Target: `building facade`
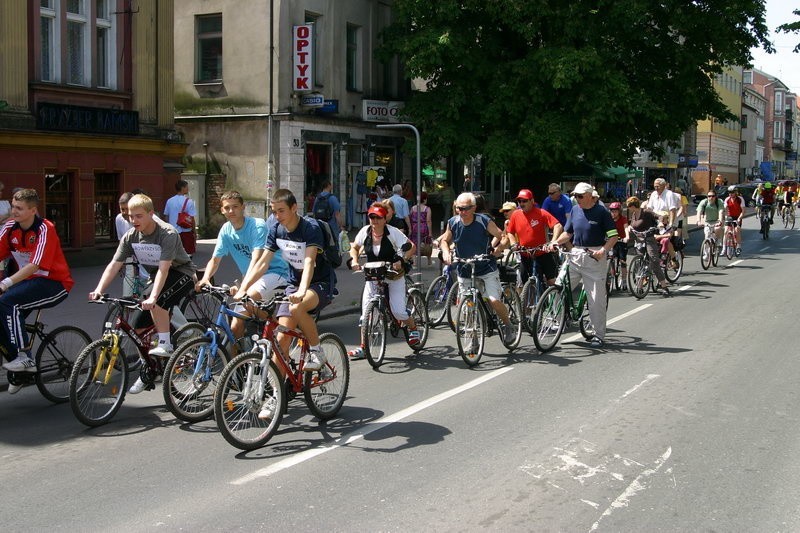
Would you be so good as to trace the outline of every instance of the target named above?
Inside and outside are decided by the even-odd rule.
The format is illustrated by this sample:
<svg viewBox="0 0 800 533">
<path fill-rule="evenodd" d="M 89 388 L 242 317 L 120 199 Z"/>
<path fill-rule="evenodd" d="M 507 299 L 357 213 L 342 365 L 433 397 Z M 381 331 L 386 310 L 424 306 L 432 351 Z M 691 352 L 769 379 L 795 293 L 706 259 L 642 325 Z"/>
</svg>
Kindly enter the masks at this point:
<svg viewBox="0 0 800 533">
<path fill-rule="evenodd" d="M 65 249 L 91 247 L 115 240 L 113 219 L 118 211 L 117 200 L 120 194 L 139 186 L 160 203 L 178 177 L 185 148 L 173 127 L 173 0 L 130 0 L 8 0 L 0 3 L 0 156 L 4 162 L 0 177 L 8 192 L 15 187 L 35 188 L 42 199 L 39 212 L 54 222 Z"/>
<path fill-rule="evenodd" d="M 765 146 L 765 121 L 767 101 L 765 97 L 748 85 L 745 85 L 742 101 L 741 128 L 740 167 L 740 181 L 745 181 L 760 176 L 761 164 L 764 160 Z"/>
<path fill-rule="evenodd" d="M 761 179 L 782 179 L 787 177 L 786 158 L 794 149 L 791 139 L 787 139 L 787 125 L 790 138 L 794 127 L 794 111 L 789 108 L 789 102 L 797 101 L 788 88 L 780 79 L 758 70 L 754 69 L 744 72 L 744 81 L 746 85 L 761 94 L 766 100 L 764 151 L 764 159 L 761 165 Z M 787 123 L 787 109 L 789 119 Z M 792 104 L 796 109 L 796 103 Z"/>
<path fill-rule="evenodd" d="M 329 179 L 342 204 L 348 226 L 361 225 L 368 198 L 361 183 L 368 176 L 382 175 L 391 184 L 411 177 L 414 165 L 401 151 L 408 131 L 400 129 L 377 129 L 376 123 L 395 124 L 410 86 L 396 60 L 381 62 L 375 56 L 380 31 L 391 22 L 391 1 L 385 0 L 253 0 L 245 10 L 234 0 L 184 0 L 175 22 L 175 40 L 184 44 L 175 51 L 176 124 L 189 144 L 186 167 L 211 181 L 206 186 L 211 199 L 225 188 L 237 189 L 246 197 L 251 214 L 263 214 L 272 191 L 278 188 L 292 189 L 303 211 L 310 210 L 312 198 Z M 208 203 L 209 215 L 217 212 L 213 200 Z"/>
</svg>

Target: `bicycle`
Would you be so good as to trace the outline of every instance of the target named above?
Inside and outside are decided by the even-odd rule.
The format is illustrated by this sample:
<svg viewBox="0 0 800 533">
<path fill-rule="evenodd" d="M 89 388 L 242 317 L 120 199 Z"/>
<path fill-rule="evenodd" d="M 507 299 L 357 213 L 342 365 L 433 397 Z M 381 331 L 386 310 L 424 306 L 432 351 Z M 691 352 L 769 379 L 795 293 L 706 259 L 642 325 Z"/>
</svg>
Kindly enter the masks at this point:
<svg viewBox="0 0 800 533">
<path fill-rule="evenodd" d="M 450 288 L 455 284 L 456 278 L 455 272 L 451 265 L 444 265 L 443 273 L 432 281 L 425 295 L 425 302 L 428 314 L 429 322 L 429 327 L 434 328 L 443 322 L 447 314 L 447 305 L 450 295 Z"/>
<path fill-rule="evenodd" d="M 272 316 L 276 305 L 289 301 L 275 299 L 268 303 L 258 302 L 257 306 L 269 314 L 260 339 L 255 341 L 255 350 L 238 355 L 226 365 L 221 374 L 214 399 L 214 414 L 218 428 L 225 440 L 233 446 L 243 450 L 252 450 L 265 445 L 275 433 L 289 401 L 302 392 L 309 409 L 320 420 L 329 420 L 338 413 L 345 399 L 349 383 L 349 363 L 344 345 L 339 337 L 332 333 L 320 334 L 320 344 L 323 348 L 327 361 L 318 371 L 305 372 L 304 366 L 309 352 L 309 342 L 301 331 L 283 326 Z M 276 333 L 282 333 L 295 339 L 301 349 L 287 358 L 277 341 Z M 258 418 L 264 406 L 273 410 L 271 416 L 266 419 Z"/>
<path fill-rule="evenodd" d="M 783 215 L 784 221 L 784 227 L 788 229 L 794 229 L 796 221 L 795 208 L 794 203 L 787 203 L 784 207 Z"/>
<path fill-rule="evenodd" d="M 590 320 L 587 306 L 588 298 L 582 281 L 578 295 L 577 302 L 574 301 L 572 287 L 569 273 L 570 265 L 566 257 L 562 262 L 555 285 L 550 287 L 542 294 L 533 317 L 533 340 L 538 350 L 543 353 L 549 351 L 556 345 L 568 323 L 579 323 L 580 334 L 588 341 L 594 336 L 595 332 Z M 591 250 L 584 249 L 576 251 L 561 251 L 562 256 L 573 255 L 591 254 Z"/>
<path fill-rule="evenodd" d="M 460 299 L 455 323 L 457 344 L 461 357 L 468 366 L 472 367 L 479 363 L 484 350 L 485 338 L 493 335 L 495 331 L 499 334 L 502 344 L 511 352 L 517 348 L 521 339 L 522 327 L 522 311 L 520 299 L 513 281 L 501 282 L 501 300 L 508 310 L 510 324 L 516 329 L 513 342 L 507 342 L 499 318 L 493 308 L 487 303 L 487 299 L 483 297 L 481 289 L 482 281 L 478 279 L 475 273 L 475 263 L 495 258 L 488 254 L 480 254 L 469 258 L 459 258 L 453 257 L 452 264 L 460 263 L 469 265 L 470 271 L 470 286 L 464 289 Z"/>
<path fill-rule="evenodd" d="M 721 249 L 718 245 L 714 231 L 716 226 L 716 222 L 712 223 L 706 223 L 704 231 L 706 235 L 701 245 L 700 254 L 701 267 L 706 271 L 712 265 L 717 266 Z"/>
<path fill-rule="evenodd" d="M 128 323 L 128 312 L 120 312 L 114 322 L 106 323 L 102 337 L 87 345 L 78 355 L 69 378 L 69 400 L 73 413 L 79 421 L 88 426 L 94 427 L 107 423 L 121 407 L 128 389 L 129 355 L 121 341 L 125 336 L 131 340 L 138 353 L 139 367 L 139 376 L 145 384 L 145 390 L 154 390 L 156 378 L 163 374 L 164 365 L 162 358 L 150 356 L 149 353 L 156 330 L 154 325 L 149 326 L 139 333 Z M 114 303 L 133 310 L 141 310 L 141 304 L 137 301 L 104 295 L 99 299 L 88 302 L 97 304 Z M 199 325 L 188 324 L 188 335 L 194 336 Z M 173 346 L 187 339 L 173 335 Z"/>
<path fill-rule="evenodd" d="M 6 371 L 9 385 L 24 386 L 35 384 L 42 395 L 52 403 L 63 403 L 69 401 L 68 381 L 76 357 L 91 341 L 89 335 L 78 327 L 67 325 L 57 327 L 50 332 L 46 331 L 46 326 L 41 320 L 43 309 L 37 309 L 34 322 L 25 324 L 30 343 L 19 351 L 32 352 L 35 342 L 40 341 L 34 359 L 36 365 L 37 373 Z M 5 345 L 0 344 L 0 360 L 8 360 L 8 352 Z"/>
<path fill-rule="evenodd" d="M 740 246 L 737 240 L 735 230 L 737 223 L 732 217 L 726 217 L 725 224 L 725 231 L 723 239 L 723 253 L 729 261 L 735 256 L 740 256 Z"/>
<path fill-rule="evenodd" d="M 627 271 L 627 262 L 621 259 L 617 246 L 616 244 L 608 254 L 608 266 L 606 288 L 609 295 L 613 290 L 620 291 L 627 285 L 627 281 L 624 277 L 623 270 Z M 622 242 L 621 238 L 618 244 L 627 247 L 627 242 L 623 242 Z"/>
<path fill-rule="evenodd" d="M 769 240 L 769 232 L 771 224 L 770 220 L 771 218 L 771 204 L 761 204 L 759 208 L 759 213 L 760 231 L 763 240 Z"/>
<path fill-rule="evenodd" d="M 412 285 L 407 292 L 407 306 L 409 314 L 414 320 L 420 335 L 419 342 L 415 344 L 410 343 L 410 331 L 394 315 L 389 304 L 389 292 L 386 276 L 398 273 L 391 269 L 391 262 L 376 261 L 367 263 L 361 268 L 367 282 L 376 282 L 377 290 L 365 306 L 364 317 L 361 327 L 361 337 L 364 343 L 364 353 L 373 369 L 378 369 L 381 365 L 385 356 L 386 348 L 386 336 L 387 330 L 396 338 L 402 329 L 407 345 L 416 353 L 425 347 L 428 335 L 428 318 L 424 300 L 420 289 Z"/>
<path fill-rule="evenodd" d="M 646 241 L 647 237 L 654 235 L 656 231 L 654 227 L 643 232 L 636 231 L 631 228 L 631 232 L 634 236 L 635 240 L 634 245 L 637 254 L 630 262 L 628 270 L 628 289 L 631 295 L 638 299 L 644 298 L 652 290 L 656 291 L 656 279 L 652 270 L 651 263 L 650 253 L 646 245 Z"/>
<path fill-rule="evenodd" d="M 229 318 L 237 318 L 246 321 L 246 327 L 253 325 L 258 332 L 263 328 L 264 321 L 257 318 L 241 314 L 228 305 L 226 297 L 231 287 L 225 286 L 212 286 L 203 286 L 203 290 L 219 296 L 222 300 L 213 326 L 208 327 L 201 336 L 192 338 L 186 341 L 175 350 L 165 365 L 162 388 L 165 404 L 175 417 L 186 422 L 199 422 L 211 416 L 213 412 L 213 397 L 216 390 L 218 377 L 231 358 L 231 351 L 235 346 L 240 353 L 249 351 L 253 346 L 248 335 L 237 340 L 229 324 Z M 246 304 L 254 302 L 246 295 L 242 302 Z"/>
<path fill-rule="evenodd" d="M 522 256 L 523 253 L 530 255 L 530 263 L 532 266 L 532 271 L 528 279 L 522 282 L 522 269 L 515 269 L 514 274 L 516 277 L 516 285 L 520 288 L 521 314 L 522 325 L 525 330 L 531 332 L 532 323 L 532 318 L 535 307 L 541 295 L 548 286 L 547 281 L 538 263 L 535 259 L 535 253 L 545 248 L 543 246 L 529 247 L 517 246 L 509 256 L 516 256 L 518 265 L 523 265 Z M 510 273 L 506 272 L 506 279 L 510 281 L 509 277 Z M 501 279 L 504 274 L 501 271 Z"/>
</svg>

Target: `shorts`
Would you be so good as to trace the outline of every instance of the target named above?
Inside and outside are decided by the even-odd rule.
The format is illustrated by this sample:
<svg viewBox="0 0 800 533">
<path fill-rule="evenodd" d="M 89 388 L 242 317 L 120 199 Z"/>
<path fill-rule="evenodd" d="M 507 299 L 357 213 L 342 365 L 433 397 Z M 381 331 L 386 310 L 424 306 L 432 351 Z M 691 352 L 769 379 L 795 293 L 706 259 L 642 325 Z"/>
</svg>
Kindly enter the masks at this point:
<svg viewBox="0 0 800 533">
<path fill-rule="evenodd" d="M 628 243 L 618 241 L 613 247 L 614 253 L 621 261 L 625 261 L 627 259 Z"/>
<path fill-rule="evenodd" d="M 501 297 L 501 285 L 499 275 L 499 271 L 496 270 L 483 275 L 476 276 L 476 279 L 483 283 L 483 287 L 478 286 L 484 298 L 488 298 L 492 300 L 500 301 Z M 459 276 L 458 278 L 459 288 L 459 295 L 463 294 L 466 289 L 471 288 L 471 278 L 463 278 Z"/>
<path fill-rule="evenodd" d="M 534 259 L 539 267 L 539 271 L 544 274 L 545 278 L 549 280 L 556 278 L 558 271 L 558 265 L 555 255 L 551 253 L 543 253 L 545 254 L 536 255 Z M 528 254 L 522 255 L 522 262 L 524 269 L 523 278 L 526 282 L 533 274 L 533 265 L 531 256 Z"/>
<path fill-rule="evenodd" d="M 196 251 L 196 236 L 193 230 L 179 233 L 179 236 L 184 249 L 188 255 L 193 255 Z"/>
<path fill-rule="evenodd" d="M 167 279 L 156 303 L 160 307 L 164 309 L 170 310 L 178 305 L 188 294 L 194 290 L 194 281 L 192 277 L 172 269 L 168 271 Z M 145 328 L 153 325 L 152 317 L 150 311 L 136 311 L 130 320 L 130 324 L 136 329 Z M 146 296 L 152 291 L 152 283 L 145 291 Z"/>
<path fill-rule="evenodd" d="M 282 286 L 284 287 L 288 285 L 288 281 L 283 277 L 275 273 L 270 273 L 268 272 L 264 275 L 251 286 L 251 289 L 256 290 L 260 295 L 262 299 L 270 298 L 276 291 L 276 289 Z"/>
<path fill-rule="evenodd" d="M 331 303 L 332 299 L 331 291 L 328 283 L 312 283 L 308 289 L 316 293 L 319 299 L 319 303 L 317 307 L 308 314 L 315 314 Z M 283 303 L 278 306 L 275 312 L 275 317 L 287 317 L 291 316 L 288 303 Z M 285 289 L 284 294 L 288 296 L 297 292 L 297 286 L 290 285 Z"/>
</svg>

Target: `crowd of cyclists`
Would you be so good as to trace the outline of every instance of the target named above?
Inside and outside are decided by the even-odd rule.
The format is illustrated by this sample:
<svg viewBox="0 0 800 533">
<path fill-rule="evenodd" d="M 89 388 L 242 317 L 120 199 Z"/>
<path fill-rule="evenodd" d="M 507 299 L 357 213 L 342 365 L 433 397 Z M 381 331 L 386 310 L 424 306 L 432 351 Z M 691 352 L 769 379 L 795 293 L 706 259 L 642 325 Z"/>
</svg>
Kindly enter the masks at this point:
<svg viewBox="0 0 800 533">
<path fill-rule="evenodd" d="M 636 197 L 604 204 L 594 186 L 581 181 L 566 195 L 556 183 L 548 185 L 547 198 L 539 204 L 530 189 L 523 189 L 501 208 L 503 223 L 499 224 L 481 207 L 481 198 L 470 192 L 461 193 L 453 203 L 453 214 L 446 222 L 443 233 L 432 240 L 434 253 L 438 253 L 443 268 L 453 268 L 459 296 L 477 279 L 482 294 L 496 318 L 504 344 L 510 344 L 517 334 L 515 322 L 525 318 L 507 306 L 500 268 L 515 251 L 518 293 L 531 276 L 541 276 L 542 287 L 557 285 L 560 265 L 568 261 L 571 286 L 585 289 L 591 326 L 590 347 L 601 348 L 605 343 L 610 258 L 616 257 L 622 267 L 623 290 L 628 279 L 626 267 L 629 247 L 637 239 L 647 248 L 650 266 L 663 297 L 671 296 L 665 271 L 683 247 L 688 223 L 687 201 L 681 191 L 672 191 L 664 179 L 655 179 L 654 191 L 643 201 Z M 214 250 L 204 269 L 196 268 L 175 224 L 157 217 L 152 200 L 143 193 L 123 195 L 120 199 L 120 242 L 88 299 L 100 299 L 122 269 L 130 276 L 150 278 L 131 324 L 139 329 L 154 325 L 159 339 L 148 355 L 165 359 L 174 353 L 170 328 L 170 310 L 189 293 L 210 286 L 224 256 L 233 258 L 242 280 L 230 280 L 230 295 L 239 316 L 264 315 L 253 303 L 279 297 L 274 314 L 283 331 L 299 329 L 308 343 L 304 372 L 319 372 L 327 363 L 315 318 L 337 295 L 337 239 L 326 221 L 301 215 L 296 197 L 289 189 L 278 189 L 270 200 L 270 215 L 266 220 L 245 215 L 243 196 L 234 190 L 222 194 L 220 209 L 226 220 L 219 232 Z M 1 332 L 9 348 L 3 367 L 10 372 L 35 373 L 37 369 L 30 353 L 20 349 L 29 346 L 24 319 L 32 309 L 58 305 L 74 285 L 54 225 L 38 214 L 39 197 L 34 189 L 16 190 L 11 201 L 11 216 L 0 229 L 0 260 L 12 257 L 12 268 L 0 282 Z M 347 269 L 358 272 L 366 264 L 383 263 L 390 273 L 386 280 L 391 313 L 406 332 L 409 347 L 420 342 L 419 325 L 407 307 L 408 277 L 417 244 L 391 222 L 397 215 L 390 199 L 379 199 L 368 208 L 368 223 L 358 230 L 347 254 Z M 724 201 L 718 197 L 720 188 L 711 189 L 697 207 L 697 223 L 709 238 L 719 238 L 726 223 L 734 229 L 737 239 L 736 255 L 741 252 L 741 226 L 747 202 L 732 185 Z M 794 187 L 775 188 L 768 181 L 757 188 L 753 198 L 759 210 L 794 210 L 797 193 Z M 363 311 L 377 290 L 377 281 L 367 281 L 362 292 L 361 343 L 347 353 L 351 361 L 364 358 Z M 276 416 L 275 404 L 265 404 L 257 415 L 263 420 Z M 230 327 L 237 338 L 245 334 L 244 320 L 234 318 Z M 278 333 L 281 354 L 290 353 L 291 336 Z M 141 393 L 147 387 L 140 377 L 127 391 L 131 394 Z M 468 264 L 458 259 L 481 258 Z M 16 393 L 20 386 L 10 385 L 9 392 Z"/>
</svg>

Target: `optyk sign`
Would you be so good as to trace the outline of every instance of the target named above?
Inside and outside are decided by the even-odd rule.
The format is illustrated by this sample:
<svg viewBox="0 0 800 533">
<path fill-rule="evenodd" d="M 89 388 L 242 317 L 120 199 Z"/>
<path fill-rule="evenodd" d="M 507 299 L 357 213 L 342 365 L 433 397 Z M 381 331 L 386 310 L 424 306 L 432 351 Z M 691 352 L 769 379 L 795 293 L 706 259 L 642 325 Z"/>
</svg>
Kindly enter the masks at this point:
<svg viewBox="0 0 800 533">
<path fill-rule="evenodd" d="M 313 51 L 314 47 L 313 38 L 313 25 L 307 25 L 293 26 L 293 90 L 297 92 L 311 91 L 313 88 Z"/>
</svg>

